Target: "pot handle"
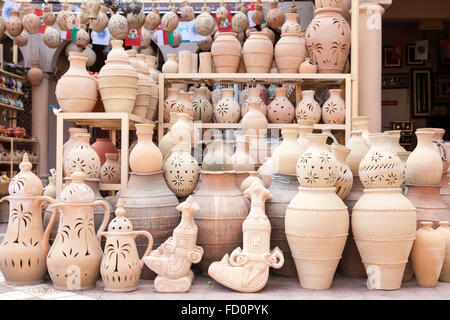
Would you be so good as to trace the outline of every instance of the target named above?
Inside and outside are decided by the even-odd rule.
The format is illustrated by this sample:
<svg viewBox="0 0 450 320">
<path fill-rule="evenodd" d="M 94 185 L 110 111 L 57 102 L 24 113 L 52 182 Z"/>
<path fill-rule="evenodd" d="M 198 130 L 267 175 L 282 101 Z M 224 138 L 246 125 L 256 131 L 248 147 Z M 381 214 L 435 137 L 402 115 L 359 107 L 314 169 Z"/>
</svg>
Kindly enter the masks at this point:
<svg viewBox="0 0 450 320">
<path fill-rule="evenodd" d="M 42 203 L 42 201 L 46 201 L 53 204 L 54 202 L 55 204 L 55 199 L 52 198 L 48 196 L 38 196 L 37 199 L 39 199 Z"/>
<path fill-rule="evenodd" d="M 6 196 L 0 199 L 0 203 L 4 201 L 4 200 L 8 200 L 9 202 L 9 196 Z"/>
<path fill-rule="evenodd" d="M 48 252 L 50 246 L 49 243 L 49 239 L 50 233 L 56 220 L 58 212 L 58 207 L 55 203 L 52 208 L 52 214 L 48 224 L 44 232 L 43 237 L 44 248 L 45 252 Z M 51 198 L 50 198 L 50 199 L 54 200 Z"/>
<path fill-rule="evenodd" d="M 104 231 L 108 224 L 110 219 L 110 210 L 106 202 L 102 200 L 98 200 L 93 203 L 94 207 L 101 206 L 104 208 L 105 212 L 104 217 L 102 223 L 99 228 L 97 234 L 97 238 L 100 243 L 101 239 L 100 233 L 101 233 Z"/>
<path fill-rule="evenodd" d="M 140 260 L 140 266 L 141 270 L 144 264 L 144 258 L 149 255 L 153 247 L 153 239 L 152 235 L 148 232 L 143 230 L 139 231 L 133 231 L 134 237 L 136 238 L 139 236 L 146 236 L 148 239 L 148 245 L 146 250 L 144 254 Z"/>
</svg>

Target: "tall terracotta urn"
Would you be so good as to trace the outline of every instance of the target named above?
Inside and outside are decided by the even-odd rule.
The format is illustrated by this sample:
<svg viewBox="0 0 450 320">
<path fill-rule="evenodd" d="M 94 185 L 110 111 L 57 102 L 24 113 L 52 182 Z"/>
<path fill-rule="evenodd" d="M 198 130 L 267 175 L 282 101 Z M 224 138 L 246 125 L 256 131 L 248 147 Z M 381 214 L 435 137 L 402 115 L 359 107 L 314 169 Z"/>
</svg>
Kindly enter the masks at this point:
<svg viewBox="0 0 450 320">
<path fill-rule="evenodd" d="M 43 201 L 54 203 L 53 199 L 47 196 L 42 196 L 43 188 L 42 183 L 38 177 L 31 171 L 32 165 L 29 161 L 28 154 L 25 153 L 22 161 L 19 166 L 21 172 L 14 176 L 9 184 L 9 195 L 1 199 L 0 202 L 6 200 L 9 202 L 10 212 L 7 229 L 0 247 L 0 269 L 4 277 L 7 284 L 20 285 L 31 285 L 43 282 L 47 269 L 45 258 L 50 247 L 49 242 L 49 238 L 50 232 L 54 224 L 55 211 L 53 212 L 52 221 L 44 230 L 42 222 L 41 205 Z"/>
<path fill-rule="evenodd" d="M 327 134 L 309 134 L 308 138 L 310 142 L 310 146 L 301 156 L 297 164 L 297 178 L 300 184 L 299 190 L 287 207 L 285 219 L 286 236 L 295 262 L 301 287 L 308 289 L 326 289 L 330 288 L 335 271 L 342 254 L 348 233 L 349 225 L 349 218 L 347 209 L 344 203 L 336 194 L 334 186 L 338 175 L 338 165 L 336 160 L 326 147 Z"/>
<path fill-rule="evenodd" d="M 315 16 L 307 28 L 305 36 L 306 44 L 309 55 L 317 66 L 319 73 L 342 73 L 346 62 L 350 47 L 351 33 L 350 27 L 347 21 L 341 16 L 342 10 L 339 8 L 326 7 L 315 10 Z"/>
<path fill-rule="evenodd" d="M 65 112 L 91 112 L 93 109 L 97 101 L 97 85 L 94 79 L 89 74 L 86 69 L 87 55 L 81 52 L 77 52 L 71 51 L 69 55 L 70 66 L 67 72 L 61 77 L 57 83 L 55 91 L 56 97 L 61 108 Z"/>
<path fill-rule="evenodd" d="M 274 54 L 277 67 L 280 73 L 298 73 L 300 65 L 304 60 L 306 52 L 305 39 L 301 37 L 299 33 L 283 33 L 280 39 L 275 46 Z"/>
<path fill-rule="evenodd" d="M 243 55 L 246 69 L 248 73 L 268 73 L 272 64 L 274 48 L 272 43 L 265 32 L 252 32 L 249 37 L 245 42 L 243 48 Z"/>
<path fill-rule="evenodd" d="M 162 154 L 158 147 L 154 144 L 152 140 L 154 128 L 154 124 L 136 124 L 136 133 L 138 137 L 138 142 L 131 152 L 129 161 L 131 170 L 137 173 L 147 173 L 156 172 L 160 171 L 162 166 L 163 162 Z"/>
<path fill-rule="evenodd" d="M 241 45 L 234 32 L 219 32 L 212 45 L 211 49 L 211 53 L 214 65 L 217 73 L 236 73 L 238 68 L 241 55 Z"/>
<path fill-rule="evenodd" d="M 194 218 L 196 224 L 198 228 L 198 234 L 197 245 L 203 247 L 204 251 L 203 257 L 199 264 L 200 270 L 202 274 L 207 275 L 209 266 L 212 262 L 221 260 L 224 255 L 242 245 L 242 225 L 249 212 L 249 205 L 244 195 L 236 188 L 234 180 L 234 171 L 202 171 L 200 187 L 193 195 L 200 206 L 200 211 Z"/>
</svg>

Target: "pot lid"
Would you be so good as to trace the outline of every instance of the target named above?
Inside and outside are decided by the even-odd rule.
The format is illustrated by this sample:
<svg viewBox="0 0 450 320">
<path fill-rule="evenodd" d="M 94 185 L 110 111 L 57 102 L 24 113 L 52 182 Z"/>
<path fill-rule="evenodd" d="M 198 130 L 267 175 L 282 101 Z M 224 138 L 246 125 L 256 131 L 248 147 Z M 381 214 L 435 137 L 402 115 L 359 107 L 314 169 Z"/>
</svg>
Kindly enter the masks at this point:
<svg viewBox="0 0 450 320">
<path fill-rule="evenodd" d="M 108 232 L 128 233 L 132 231 L 133 231 L 133 226 L 131 222 L 125 217 L 126 213 L 126 212 L 123 206 L 123 202 L 122 198 L 119 198 L 117 204 L 117 208 L 115 212 L 115 217 L 110 223 L 108 227 Z"/>
<path fill-rule="evenodd" d="M 41 180 L 31 170 L 33 165 L 29 162 L 29 158 L 27 153 L 23 154 L 23 159 L 19 166 L 20 171 L 17 175 L 13 177 L 9 185 L 9 194 L 12 196 L 20 196 L 27 197 L 38 196 L 42 195 L 43 190 L 43 186 Z"/>
<path fill-rule="evenodd" d="M 84 173 L 80 171 L 76 171 L 71 174 L 71 178 L 72 182 L 65 187 L 63 189 L 60 196 L 63 201 L 73 203 L 81 203 L 92 202 L 95 200 L 95 196 L 93 190 L 84 182 L 86 177 Z"/>
</svg>

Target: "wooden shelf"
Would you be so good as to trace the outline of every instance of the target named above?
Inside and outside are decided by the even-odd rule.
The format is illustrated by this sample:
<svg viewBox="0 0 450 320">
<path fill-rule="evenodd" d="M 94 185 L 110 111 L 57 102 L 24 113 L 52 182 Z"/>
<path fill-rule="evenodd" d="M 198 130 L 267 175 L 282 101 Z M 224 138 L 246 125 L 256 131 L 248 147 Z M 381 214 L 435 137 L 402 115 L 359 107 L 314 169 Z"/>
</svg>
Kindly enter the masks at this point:
<svg viewBox="0 0 450 320">
<path fill-rule="evenodd" d="M 120 185 L 122 184 L 108 184 L 100 183 L 99 188 L 99 190 L 104 191 L 120 191 L 122 186 Z"/>
<path fill-rule="evenodd" d="M 21 76 L 18 75 L 4 70 L 2 69 L 0 69 L 0 73 L 6 75 L 6 76 L 14 78 L 21 81 L 25 81 L 25 77 Z"/>
<path fill-rule="evenodd" d="M 194 122 L 194 128 L 198 128 L 200 127 L 204 129 L 242 129 L 242 123 L 204 123 Z M 314 129 L 321 130 L 346 130 L 346 124 L 314 124 Z M 298 124 L 296 123 L 283 124 L 275 123 L 268 123 L 268 129 L 296 128 L 298 128 Z M 170 124 L 168 123 L 164 123 L 164 128 L 169 128 Z"/>
<path fill-rule="evenodd" d="M 35 138 L 30 139 L 16 138 L 12 137 L 0 136 L 0 142 L 8 142 L 23 143 L 21 142 L 28 143 L 38 143 L 38 140 Z"/>
<path fill-rule="evenodd" d="M 0 161 L 0 165 L 4 164 L 5 165 L 9 165 L 12 163 L 9 161 Z M 18 165 L 22 162 L 20 161 L 13 161 L 13 165 Z M 29 162 L 33 164 L 37 164 L 39 162 Z"/>
<path fill-rule="evenodd" d="M 130 127 L 128 128 L 131 130 L 135 130 L 135 123 L 156 123 L 142 117 L 137 116 L 133 114 L 121 113 L 92 112 L 80 113 L 60 113 L 63 117 L 63 119 L 75 122 L 78 125 L 86 125 L 90 127 L 95 127 L 100 128 L 103 130 L 120 130 L 122 118 L 127 116 L 129 120 Z"/>
<path fill-rule="evenodd" d="M 0 108 L 5 108 L 14 110 L 23 111 L 24 111 L 24 108 L 20 107 L 12 106 L 7 104 L 1 103 L 0 104 Z"/>
<path fill-rule="evenodd" d="M 11 89 L 0 87 L 0 92 L 5 92 L 14 94 L 18 95 L 22 95 L 24 94 L 23 92 L 19 92 Z"/>
</svg>

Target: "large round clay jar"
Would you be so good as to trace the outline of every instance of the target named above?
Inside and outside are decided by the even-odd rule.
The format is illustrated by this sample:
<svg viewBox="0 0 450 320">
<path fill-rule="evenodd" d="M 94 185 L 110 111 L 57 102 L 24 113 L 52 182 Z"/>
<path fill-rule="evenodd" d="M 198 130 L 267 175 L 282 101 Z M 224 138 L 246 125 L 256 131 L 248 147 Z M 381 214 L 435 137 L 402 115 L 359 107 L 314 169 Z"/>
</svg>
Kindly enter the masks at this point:
<svg viewBox="0 0 450 320">
<path fill-rule="evenodd" d="M 249 101 L 249 109 L 242 119 L 242 129 L 245 135 L 251 135 L 264 136 L 267 130 L 268 122 L 266 118 L 259 108 L 261 104 L 257 101 Z"/>
<path fill-rule="evenodd" d="M 127 14 L 126 18 L 129 26 L 132 29 L 140 29 L 144 25 L 145 19 L 145 15 L 144 11 L 141 10 L 139 13 L 134 13 L 132 12 Z"/>
<path fill-rule="evenodd" d="M 326 100 L 322 106 L 322 119 L 324 123 L 329 124 L 345 124 L 345 103 L 341 96 L 341 89 L 330 89 L 328 90 L 330 97 Z"/>
<path fill-rule="evenodd" d="M 270 5 L 270 9 L 267 11 L 266 16 L 267 23 L 273 28 L 278 28 L 282 27 L 285 21 L 285 15 L 283 11 L 278 7 L 278 1 L 272 1 L 268 4 Z"/>
<path fill-rule="evenodd" d="M 160 171 L 163 163 L 163 160 L 161 152 L 152 140 L 154 128 L 154 124 L 135 124 L 136 128 L 136 133 L 138 137 L 138 142 L 135 146 L 130 153 L 129 159 L 130 167 L 132 172 L 141 173 L 149 173 L 156 172 Z M 143 159 L 148 159 L 144 162 Z"/>
<path fill-rule="evenodd" d="M 248 108 L 248 103 L 253 100 L 261 102 L 260 103 L 260 110 L 266 117 L 268 112 L 267 107 L 265 103 L 262 98 L 262 88 L 260 87 L 248 87 L 250 88 L 246 89 L 248 91 L 248 95 L 246 99 L 243 99 L 245 102 L 242 104 L 241 113 L 242 118 L 247 112 L 249 107 Z"/>
<path fill-rule="evenodd" d="M 204 253 L 199 265 L 202 274 L 207 275 L 208 267 L 212 262 L 221 260 L 225 254 L 229 254 L 236 248 L 242 245 L 242 225 L 249 212 L 249 207 L 248 202 L 244 195 L 236 188 L 234 180 L 234 171 L 203 171 L 202 169 L 200 186 L 194 194 L 194 198 L 200 207 L 200 211 L 194 215 L 194 221 L 198 228 L 198 232 L 197 245 L 204 249 Z"/>
<path fill-rule="evenodd" d="M 235 123 L 239 122 L 241 110 L 238 102 L 234 98 L 234 88 L 225 88 L 221 90 L 222 93 L 222 97 L 217 104 L 213 107 L 213 116 L 216 123 Z"/>
<path fill-rule="evenodd" d="M 23 29 L 22 21 L 19 17 L 19 11 L 13 10 L 12 9 L 11 14 L 11 15 L 6 23 L 6 30 L 11 37 L 14 37 L 19 36 Z"/>
<path fill-rule="evenodd" d="M 179 88 L 168 88 L 167 91 L 167 97 L 164 103 L 164 120 L 165 122 L 169 122 L 170 120 L 169 116 L 170 112 L 174 112 L 174 108 L 178 100 L 178 97 L 180 90 Z"/>
<path fill-rule="evenodd" d="M 219 32 L 216 39 L 213 42 L 211 48 L 211 53 L 214 65 L 217 73 L 236 73 L 238 68 L 241 56 L 241 45 L 239 41 L 236 37 L 234 32 Z"/>
<path fill-rule="evenodd" d="M 149 30 L 153 31 L 157 28 L 160 23 L 161 19 L 159 11 L 159 9 L 153 7 L 151 12 L 147 14 L 144 24 L 144 27 Z"/>
<path fill-rule="evenodd" d="M 295 109 L 297 122 L 301 120 L 312 120 L 315 124 L 319 123 L 321 116 L 322 111 L 318 102 L 314 99 L 315 91 L 313 90 L 302 90 L 302 98 Z"/>
<path fill-rule="evenodd" d="M 439 224 L 439 228 L 437 228 L 437 231 L 440 232 L 446 243 L 445 247 L 446 247 L 444 263 L 440 274 L 439 281 L 446 282 L 450 282 L 450 234 L 449 221 L 440 221 Z"/>
<path fill-rule="evenodd" d="M 73 173 L 77 171 L 81 171 L 85 174 L 87 178 L 99 179 L 100 172 L 101 166 L 100 159 L 98 155 L 95 150 L 89 145 L 90 133 L 75 133 L 74 136 L 75 141 L 73 146 L 69 152 L 68 152 L 64 162 L 64 170 L 66 174 L 70 176 Z"/>
<path fill-rule="evenodd" d="M 270 68 L 273 60 L 273 55 L 274 49 L 272 43 L 265 32 L 252 32 L 249 37 L 245 42 L 243 48 L 243 55 L 246 69 L 248 73 L 269 73 Z"/>
<path fill-rule="evenodd" d="M 216 25 L 215 19 L 212 17 L 210 13 L 211 9 L 205 6 L 202 9 L 202 13 L 196 17 L 195 25 L 195 29 L 197 33 L 203 36 L 207 36 L 209 35 L 213 32 Z"/>
<path fill-rule="evenodd" d="M 49 26 L 55 25 L 54 24 L 56 20 L 56 16 L 52 11 L 52 4 L 48 4 L 44 6 L 43 20 L 44 24 L 48 27 Z"/>
<path fill-rule="evenodd" d="M 164 14 L 161 20 L 161 26 L 163 30 L 164 31 L 168 33 L 172 32 L 177 28 L 178 24 L 178 18 L 177 13 L 178 9 L 174 6 L 170 7 L 170 11 Z"/>
<path fill-rule="evenodd" d="M 304 150 L 302 150 L 297 140 L 298 134 L 298 128 L 285 128 L 281 130 L 281 134 L 283 139 L 282 143 L 276 148 L 272 155 L 273 166 L 274 168 L 274 173 L 279 174 L 296 174 L 296 166 L 299 159 Z"/>
<path fill-rule="evenodd" d="M 180 4 L 180 9 L 181 11 L 180 15 L 183 21 L 190 21 L 194 19 L 195 17 L 194 9 L 190 6 L 188 1 L 182 1 Z"/>
<path fill-rule="evenodd" d="M 203 122 L 207 123 L 211 123 L 213 119 L 213 108 L 211 103 L 207 97 L 208 88 L 202 85 L 200 88 L 194 88 L 195 94 L 192 100 L 192 105 L 194 109 L 194 120 Z"/>
<path fill-rule="evenodd" d="M 51 26 L 47 26 L 45 30 L 44 34 L 42 37 L 45 44 L 50 48 L 57 48 L 61 42 L 61 34 L 58 30 Z"/>
<path fill-rule="evenodd" d="M 199 179 L 200 172 L 200 168 L 197 162 L 190 152 L 191 150 L 191 145 L 187 140 L 174 146 L 168 158 L 165 160 L 162 168 L 165 180 L 169 188 L 174 192 L 177 197 L 185 197 L 191 194 L 196 187 Z"/>
<path fill-rule="evenodd" d="M 112 49 L 108 54 L 105 64 L 100 70 L 98 78 L 98 86 L 106 112 L 124 112 L 131 113 L 135 104 L 137 91 L 138 79 L 138 74 L 130 63 L 129 57 L 122 46 L 123 40 L 111 40 Z"/>
<path fill-rule="evenodd" d="M 440 232 L 432 228 L 432 222 L 422 221 L 420 230 L 417 230 L 416 237 L 411 253 L 411 260 L 417 282 L 421 287 L 433 287 L 437 285 L 445 258 L 445 249 L 446 241 Z"/>
<path fill-rule="evenodd" d="M 350 42 L 351 34 L 350 27 L 346 20 L 341 16 L 342 10 L 339 8 L 334 8 L 328 7 L 315 10 L 315 16 L 307 28 L 305 36 L 306 44 L 309 55 L 317 66 L 319 73 L 342 73 L 346 62 L 350 47 Z"/>
<path fill-rule="evenodd" d="M 161 71 L 164 73 L 178 73 L 178 63 L 176 60 L 176 54 L 167 54 L 167 60 L 163 65 Z"/>
<path fill-rule="evenodd" d="M 56 86 L 55 93 L 59 104 L 64 112 L 91 112 L 93 109 L 97 101 L 97 85 L 94 79 L 89 74 L 86 69 L 87 54 L 79 52 L 70 52 L 69 56 L 70 66 L 68 70 L 59 80 Z"/>
<path fill-rule="evenodd" d="M 275 98 L 270 104 L 267 108 L 267 117 L 271 123 L 292 123 L 295 116 L 295 109 L 291 102 L 288 99 L 286 95 L 287 91 L 286 87 L 279 87 L 274 89 L 275 94 Z"/>
<path fill-rule="evenodd" d="M 359 176 L 365 188 L 399 188 L 403 180 L 404 172 L 404 165 L 396 153 L 389 151 L 389 138 L 388 134 L 382 133 L 373 133 L 368 135 L 371 145 L 370 149 L 362 159 L 359 165 Z"/>
<path fill-rule="evenodd" d="M 275 61 L 278 69 L 280 73 L 298 73 L 300 65 L 304 60 L 306 52 L 305 41 L 299 34 L 295 33 L 283 33 L 280 39 L 275 46 Z"/>
<path fill-rule="evenodd" d="M 333 154 L 338 162 L 339 168 L 339 172 L 335 187 L 336 187 L 336 192 L 339 197 L 344 201 L 352 189 L 353 183 L 353 176 L 352 172 L 349 167 L 349 165 L 345 162 L 351 150 L 344 146 L 334 143 L 332 145 L 332 150 Z"/>
<path fill-rule="evenodd" d="M 239 33 L 246 31 L 249 27 L 248 13 L 248 9 L 246 7 L 242 6 L 239 12 L 234 15 L 233 15 L 231 23 L 232 23 L 232 28 L 234 32 Z"/>
<path fill-rule="evenodd" d="M 194 110 L 191 99 L 192 99 L 192 94 L 193 93 L 189 92 L 180 91 L 178 95 L 178 98 L 177 102 L 174 107 L 171 111 L 174 111 L 178 113 L 184 113 L 188 114 L 190 118 L 194 118 Z"/>
<path fill-rule="evenodd" d="M 22 20 L 23 28 L 30 34 L 34 34 L 39 32 L 40 26 L 40 19 L 34 12 L 34 7 L 29 6 L 24 8 L 24 16 Z"/>
<path fill-rule="evenodd" d="M 97 138 L 95 144 L 94 142 L 91 146 L 97 153 L 100 159 L 102 165 L 105 163 L 106 159 L 105 154 L 108 153 L 117 153 L 119 152 L 115 145 L 107 138 Z"/>
<path fill-rule="evenodd" d="M 262 5 L 260 3 L 256 2 L 255 5 L 255 9 L 252 13 L 252 15 L 251 17 L 254 24 L 259 25 L 261 24 L 264 18 L 264 14 Z"/>
<path fill-rule="evenodd" d="M 416 129 L 417 145 L 413 152 L 410 154 L 406 163 L 405 171 L 406 179 L 406 184 L 425 185 L 440 185 L 443 168 L 443 164 L 441 159 L 437 152 L 433 148 L 433 141 L 434 131 Z"/>
<path fill-rule="evenodd" d="M 118 158 L 119 154 L 117 153 L 105 153 L 104 155 L 106 160 L 105 161 L 102 166 L 100 172 L 100 178 L 103 183 L 108 184 L 115 184 L 120 183 L 121 177 L 121 167 L 119 161 L 118 163 Z"/>
</svg>

